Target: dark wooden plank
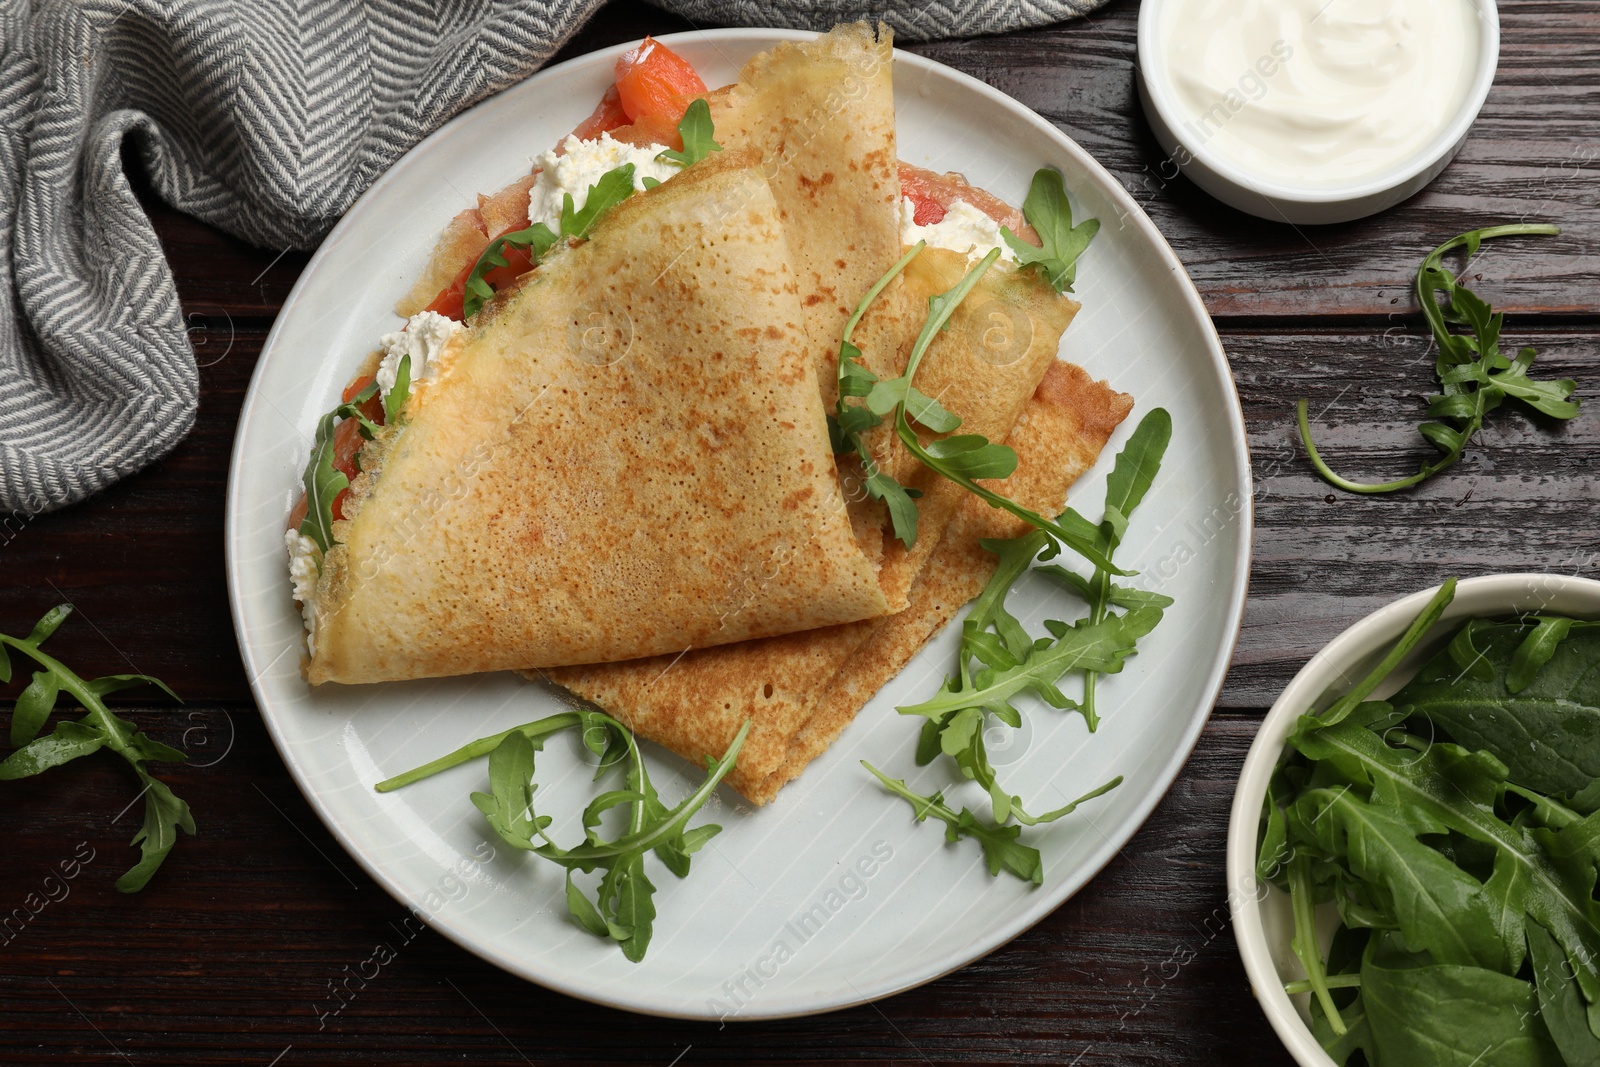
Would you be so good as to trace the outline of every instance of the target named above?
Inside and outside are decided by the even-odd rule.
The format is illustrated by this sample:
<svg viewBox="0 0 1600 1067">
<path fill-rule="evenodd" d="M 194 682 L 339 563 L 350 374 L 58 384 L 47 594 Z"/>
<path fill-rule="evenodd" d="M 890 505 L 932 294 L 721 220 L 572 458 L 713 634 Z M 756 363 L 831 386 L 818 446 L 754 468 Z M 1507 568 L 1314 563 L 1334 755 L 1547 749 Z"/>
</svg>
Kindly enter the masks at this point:
<svg viewBox="0 0 1600 1067">
<path fill-rule="evenodd" d="M 1434 391 L 1429 335 L 1410 317 L 1390 327 L 1347 333 L 1230 332 L 1225 341 L 1247 416 L 1255 479 L 1256 531 L 1250 595 L 1239 646 L 1223 695 L 1224 706 L 1266 707 L 1313 652 L 1362 616 L 1401 595 L 1438 583 L 1446 577 L 1517 571 L 1557 572 L 1600 578 L 1600 420 L 1591 406 L 1565 425 L 1509 404 L 1493 415 L 1460 464 L 1423 485 L 1386 496 L 1362 496 L 1333 489 L 1316 475 L 1300 446 L 1292 407 L 1297 398 L 1308 397 L 1319 449 L 1332 467 L 1349 479 L 1379 481 L 1406 476 L 1436 454 L 1417 433 L 1426 395 Z M 1501 342 L 1510 350 L 1526 344 L 1538 349 L 1535 378 L 1574 378 L 1591 405 L 1597 390 L 1594 330 L 1533 330 L 1528 319 L 1511 319 Z M 1480 294 L 1498 302 L 1498 287 L 1483 286 Z"/>
<path fill-rule="evenodd" d="M 506 976 L 430 931 L 406 935 L 406 911 L 366 878 L 311 813 L 288 777 L 252 708 L 196 707 L 196 717 L 150 712 L 133 716 L 164 741 L 193 748 L 209 766 L 164 775 L 194 809 L 200 836 L 182 839 L 165 869 L 142 895 L 124 898 L 110 884 L 129 859 L 135 812 L 114 818 L 136 793 L 124 767 L 98 756 L 30 781 L 4 783 L 8 861 L 0 871 L 0 907 L 25 907 L 30 892 L 60 896 L 10 932 L 0 989 L 0 1057 L 6 1064 L 111 1062 L 117 1049 L 136 1063 L 268 1063 L 292 1046 L 280 1063 L 372 1064 L 515 1063 L 672 1063 L 703 1063 L 940 1062 L 984 1064 L 1288 1063 L 1248 990 L 1229 924 L 1223 880 L 1224 828 L 1235 777 L 1256 725 L 1254 717 L 1225 715 L 1213 720 L 1177 786 L 1120 856 L 1078 896 L 1004 949 L 936 983 L 878 1004 L 810 1019 L 718 1025 L 648 1020 L 581 1003 Z M 355 991 L 338 1014 L 328 987 L 363 969 L 378 943 L 394 948 L 395 958 Z M 60 881 L 60 864 L 78 852 L 95 858 L 70 882 Z"/>
<path fill-rule="evenodd" d="M 1593 119 L 1600 96 L 1600 9 L 1580 2 L 1504 2 L 1499 5 L 1503 36 L 1499 74 L 1483 111 L 1458 159 L 1429 188 L 1395 209 L 1370 219 L 1334 226 L 1300 228 L 1258 220 L 1221 205 L 1175 173 L 1148 131 L 1134 85 L 1137 3 L 1117 0 L 1089 18 L 1042 30 L 993 38 L 910 46 L 913 50 L 979 77 L 1048 117 L 1121 180 L 1179 253 L 1214 316 L 1386 313 L 1393 298 L 1408 301 L 1406 285 L 1424 253 L 1448 237 L 1475 226 L 1517 220 L 1558 222 L 1564 234 L 1503 246 L 1484 256 L 1479 266 L 1499 284 L 1507 309 L 1600 312 L 1600 134 Z"/>
<path fill-rule="evenodd" d="M 1561 236 L 1494 245 L 1476 267 L 1500 285 L 1507 309 L 1600 314 L 1600 137 L 1595 119 L 1600 102 L 1600 9 L 1584 0 L 1509 0 L 1500 4 L 1503 38 L 1500 71 L 1488 102 L 1460 156 L 1434 184 L 1405 204 L 1374 218 L 1336 226 L 1303 228 L 1265 222 L 1223 207 L 1173 172 L 1148 131 L 1134 87 L 1136 2 L 1116 0 L 1090 18 L 1017 35 L 907 46 L 986 81 L 1050 118 L 1105 165 L 1148 212 L 1184 261 L 1214 316 L 1381 314 L 1408 300 L 1408 281 L 1422 255 L 1449 236 L 1477 225 L 1519 220 L 1553 222 L 1566 228 Z M 206 314 L 263 314 L 276 310 L 305 257 L 296 251 L 248 249 L 162 207 L 152 212 L 190 308 Z M 653 32 L 671 32 L 689 25 L 632 0 L 604 8 L 561 54 L 562 58 Z"/>
</svg>

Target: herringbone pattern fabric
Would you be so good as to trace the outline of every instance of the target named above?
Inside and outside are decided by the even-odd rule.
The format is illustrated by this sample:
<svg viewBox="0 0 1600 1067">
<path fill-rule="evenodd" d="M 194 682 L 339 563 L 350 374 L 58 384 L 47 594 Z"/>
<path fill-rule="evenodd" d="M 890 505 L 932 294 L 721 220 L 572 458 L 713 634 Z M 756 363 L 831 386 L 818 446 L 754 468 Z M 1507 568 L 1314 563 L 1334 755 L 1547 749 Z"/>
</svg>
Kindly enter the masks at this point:
<svg viewBox="0 0 1600 1067">
<path fill-rule="evenodd" d="M 593 12 L 602 0 L 363 0 L 0 0 L 0 266 L 11 283 L 0 288 L 0 522 L 11 522 L 79 500 L 168 452 L 190 430 L 198 401 L 198 376 L 173 281 L 154 231 L 131 191 L 122 165 L 125 146 L 136 156 L 165 202 L 253 243 L 274 248 L 314 245 L 365 188 L 411 146 L 455 113 L 535 71 Z M 1094 8 L 1104 0 L 903 0 L 879 7 L 850 0 L 665 0 L 662 5 L 700 24 L 771 25 L 818 29 L 859 17 L 883 18 L 907 39 L 986 33 L 1061 20 Z"/>
</svg>

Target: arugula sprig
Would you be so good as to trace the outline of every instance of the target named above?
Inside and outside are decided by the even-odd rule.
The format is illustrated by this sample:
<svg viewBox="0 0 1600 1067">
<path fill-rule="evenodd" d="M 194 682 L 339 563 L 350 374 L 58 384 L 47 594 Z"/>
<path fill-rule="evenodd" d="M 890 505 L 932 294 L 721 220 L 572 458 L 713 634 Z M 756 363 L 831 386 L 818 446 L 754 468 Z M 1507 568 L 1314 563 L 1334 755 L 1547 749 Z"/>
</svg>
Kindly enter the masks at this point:
<svg viewBox="0 0 1600 1067">
<path fill-rule="evenodd" d="M 1099 220 L 1091 218 L 1074 227 L 1071 209 L 1060 172 L 1047 168 L 1041 168 L 1035 172 L 1023 205 L 1023 215 L 1041 238 L 1042 248 L 1021 239 L 1007 227 L 1001 227 L 1001 235 L 1022 265 L 1036 267 L 1057 292 L 1072 292 L 1077 260 L 1088 247 L 1100 226 Z"/>
<path fill-rule="evenodd" d="M 977 479 L 1004 479 L 1017 469 L 1016 451 L 978 434 L 953 434 L 963 420 L 914 387 L 914 379 L 924 355 L 955 312 L 1001 254 L 995 248 L 974 265 L 953 288 L 929 298 L 929 313 L 911 349 L 904 372 L 894 379 L 879 380 L 871 370 L 858 362 L 860 352 L 848 338 L 872 299 L 924 248 L 920 241 L 872 287 L 847 324 L 837 363 L 839 394 L 837 413 L 829 418 L 835 452 L 856 451 L 867 468 L 869 494 L 888 505 L 896 536 L 910 549 L 917 537 L 916 491 L 904 489 L 878 468 L 859 436 L 892 414 L 895 434 L 907 451 L 928 469 L 1045 532 L 1101 568 L 1119 576 L 1131 573 L 1116 567 L 1097 545 L 1097 531 L 1085 522 L 1052 521 L 977 483 Z M 912 422 L 946 435 L 922 444 Z M 847 404 L 852 397 L 865 397 L 865 405 Z"/>
<path fill-rule="evenodd" d="M 1150 488 L 1171 438 L 1171 417 L 1165 409 L 1156 408 L 1142 419 L 1108 475 L 1104 515 L 1097 532 L 1096 543 L 1109 560 L 1122 541 L 1131 515 Z M 1092 578 L 1084 578 L 1056 564 L 1038 570 L 1079 593 L 1088 604 L 1090 624 L 1104 623 L 1113 605 L 1129 608 L 1166 608 L 1173 602 L 1168 597 L 1114 584 L 1110 572 L 1097 567 Z M 1096 683 L 1099 672 L 1086 668 L 1083 698 L 1080 709 L 1092 733 L 1099 722 L 1095 704 Z"/>
<path fill-rule="evenodd" d="M 688 876 L 691 856 L 721 830 L 714 823 L 688 828 L 688 823 L 732 768 L 751 727 L 746 720 L 720 760 L 707 759 L 707 775 L 698 788 L 676 806 L 668 809 L 650 781 L 644 760 L 632 733 L 615 720 L 595 710 L 560 713 L 471 743 L 428 764 L 376 784 L 378 792 L 388 792 L 483 755 L 488 755 L 489 792 L 474 792 L 470 798 L 502 840 L 519 849 L 538 855 L 566 869 L 566 901 L 573 918 L 590 933 L 616 941 L 627 959 L 636 962 L 644 957 L 653 933 L 655 887 L 645 871 L 645 856 L 652 853 L 679 879 Z M 622 768 L 623 787 L 602 792 L 589 803 L 582 814 L 583 842 L 564 849 L 547 833 L 553 818 L 534 811 L 536 754 L 550 736 L 568 729 L 578 729 L 583 743 L 598 758 L 597 781 L 611 768 Z M 611 841 L 601 837 L 601 822 L 613 809 L 621 810 L 626 828 Z M 573 878 L 575 872 L 589 873 L 602 870 L 592 901 Z"/>
<path fill-rule="evenodd" d="M 140 674 L 118 674 L 86 680 L 40 649 L 40 645 L 58 629 L 74 609 L 66 603 L 49 610 L 24 639 L 0 634 L 0 685 L 11 681 L 12 667 L 6 648 L 20 652 L 41 667 L 16 700 L 9 737 L 16 749 L 0 765 L 0 780 L 13 780 L 31 776 L 105 748 L 125 759 L 143 786 L 145 819 L 130 843 L 141 850 L 141 860 L 114 883 L 119 892 L 130 893 L 143 889 L 173 848 L 180 829 L 192 835 L 196 829 L 188 805 L 146 770 L 146 762 L 182 762 L 186 755 L 148 736 L 132 723 L 115 715 L 104 703 L 105 695 L 141 685 L 154 685 L 178 701 L 176 694 L 157 678 Z M 51 734 L 39 736 L 63 693 L 78 702 L 87 713 L 80 719 L 60 719 Z"/>
<path fill-rule="evenodd" d="M 1455 464 L 1488 415 L 1508 397 L 1516 399 L 1553 418 L 1568 420 L 1578 415 L 1579 402 L 1569 399 L 1577 384 L 1572 380 L 1538 381 L 1527 375 L 1536 355 L 1532 347 L 1524 347 L 1514 359 L 1504 356 L 1499 346 L 1503 317 L 1441 265 L 1444 254 L 1461 247 L 1470 260 L 1484 240 L 1505 236 L 1560 233 L 1558 226 L 1542 224 L 1516 224 L 1477 229 L 1454 237 L 1434 249 L 1420 264 L 1415 283 L 1417 297 L 1437 347 L 1436 370 L 1442 392 L 1429 398 L 1427 414 L 1435 420 L 1419 424 L 1419 433 L 1442 454 L 1410 476 L 1381 483 L 1358 483 L 1339 476 L 1326 464 L 1313 442 L 1306 399 L 1297 402 L 1296 417 L 1301 440 L 1315 469 L 1326 481 L 1348 492 L 1371 494 L 1390 492 L 1416 485 Z M 1451 326 L 1467 326 L 1468 333 L 1452 333 Z"/>
<path fill-rule="evenodd" d="M 1020 695 L 1031 692 L 1053 708 L 1082 712 L 1092 733 L 1099 721 L 1092 709 L 1093 679 L 1098 673 L 1118 673 L 1143 636 L 1152 631 L 1174 601 L 1160 594 L 1115 586 L 1102 568 L 1089 580 L 1056 565 L 1034 568 L 1035 559 L 1054 560 L 1061 547 L 1048 533 L 1036 530 L 1013 540 L 984 540 L 981 545 L 999 557 L 996 569 L 964 619 L 956 671 L 929 700 L 898 708 L 900 714 L 925 716 L 915 758 L 920 766 L 948 756 L 962 776 L 988 793 L 990 821 L 964 807 L 959 813 L 945 803 L 941 792 L 925 797 L 868 766 L 886 787 L 912 804 L 919 822 L 931 816 L 944 821 L 948 840 L 971 837 L 982 845 L 992 875 L 1004 869 L 1038 885 L 1043 878 L 1037 850 L 1019 841 L 1021 827 L 1054 822 L 1121 784 L 1121 775 L 1057 809 L 1034 815 L 1000 783 L 986 752 L 985 732 L 994 719 L 1014 729 L 1022 726 L 1022 714 L 1013 701 Z M 1169 414 L 1157 408 L 1142 419 L 1108 476 L 1105 515 L 1098 528 L 1070 509 L 1062 517 L 1097 533 L 1106 555 L 1121 543 L 1130 515 L 1155 480 L 1171 429 Z M 1005 606 L 1006 595 L 1020 578 L 1035 568 L 1083 595 L 1091 614 L 1075 623 L 1046 620 L 1047 637 L 1034 638 Z M 1086 700 L 1074 701 L 1060 689 L 1061 680 L 1071 672 L 1084 672 Z"/>
<path fill-rule="evenodd" d="M 941 791 L 926 797 L 910 789 L 903 780 L 890 778 L 866 761 L 861 764 L 878 779 L 888 791 L 908 801 L 912 805 L 915 820 L 920 823 L 932 817 L 946 824 L 946 840 L 955 842 L 966 836 L 980 843 L 991 877 L 1005 870 L 1036 885 L 1042 884 L 1043 874 L 1042 858 L 1038 849 L 1018 841 L 1022 828 L 1017 825 L 992 825 L 984 822 L 967 807 L 957 812 L 948 806 Z"/>
<path fill-rule="evenodd" d="M 927 468 L 966 489 L 992 506 L 1005 510 L 1079 553 L 1097 567 L 1122 576 L 1132 573 L 1116 567 L 1096 544 L 1096 535 L 1088 523 L 1052 521 L 998 493 L 978 484 L 977 479 L 1004 479 L 1017 469 L 1016 451 L 977 434 L 957 434 L 931 440 L 925 447 L 911 425 L 913 392 L 909 386 L 929 346 L 970 291 L 1000 255 L 997 248 L 981 259 L 953 289 L 929 298 L 930 313 L 910 353 L 902 378 L 874 386 L 866 402 L 876 415 L 893 411 L 896 434 L 904 447 Z M 936 433 L 958 429 L 960 419 L 930 400 Z M 927 424 L 928 413 L 920 409 L 915 420 Z"/>
<path fill-rule="evenodd" d="M 682 150 L 669 149 L 658 154 L 656 158 L 664 162 L 673 162 L 685 167 L 700 161 L 714 151 L 721 151 L 722 147 L 714 138 L 714 130 L 707 99 L 697 98 L 690 103 L 677 127 L 683 146 Z"/>
<path fill-rule="evenodd" d="M 303 536 L 309 537 L 324 554 L 334 545 L 332 505 L 340 493 L 349 486 L 349 478 L 334 466 L 334 437 L 339 416 L 336 410 L 326 414 L 320 419 L 303 480 L 307 509 L 298 531 Z"/>
<path fill-rule="evenodd" d="M 879 383 L 877 376 L 860 362 L 861 350 L 850 341 L 854 330 L 870 306 L 882 292 L 926 246 L 926 241 L 917 241 L 868 291 L 859 302 L 847 322 L 842 336 L 836 366 L 837 396 L 836 411 L 827 418 L 834 454 L 855 452 L 865 474 L 865 489 L 871 498 L 882 501 L 888 509 L 895 536 L 909 549 L 917 540 L 918 510 L 914 500 L 922 495 L 919 489 L 905 487 L 881 468 L 862 438 L 863 433 L 882 424 L 882 417 L 864 404 L 850 404 L 850 398 L 866 398 Z"/>
</svg>

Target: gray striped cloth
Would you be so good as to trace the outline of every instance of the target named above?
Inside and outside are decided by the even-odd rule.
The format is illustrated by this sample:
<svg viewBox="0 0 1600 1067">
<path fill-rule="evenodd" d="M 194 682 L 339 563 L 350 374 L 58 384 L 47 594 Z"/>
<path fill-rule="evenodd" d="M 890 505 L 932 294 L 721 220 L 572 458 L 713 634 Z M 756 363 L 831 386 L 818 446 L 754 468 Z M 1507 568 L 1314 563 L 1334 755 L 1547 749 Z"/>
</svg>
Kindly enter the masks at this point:
<svg viewBox="0 0 1600 1067">
<path fill-rule="evenodd" d="M 198 400 L 198 374 L 171 272 L 123 169 L 125 147 L 137 159 L 157 194 L 173 206 L 255 244 L 274 248 L 314 246 L 361 192 L 411 146 L 457 112 L 529 75 L 599 8 L 601 0 L 527 0 L 517 3 L 410 0 L 0 0 L 0 262 L 9 279 L 0 298 L 0 529 L 81 499 L 169 452 L 192 427 Z M 663 6 L 697 25 L 736 24 L 818 29 L 862 17 L 886 19 L 903 40 L 959 36 L 1040 25 L 1083 14 L 1105 0 L 890 0 L 886 6 L 850 0 L 663 0 Z"/>
</svg>

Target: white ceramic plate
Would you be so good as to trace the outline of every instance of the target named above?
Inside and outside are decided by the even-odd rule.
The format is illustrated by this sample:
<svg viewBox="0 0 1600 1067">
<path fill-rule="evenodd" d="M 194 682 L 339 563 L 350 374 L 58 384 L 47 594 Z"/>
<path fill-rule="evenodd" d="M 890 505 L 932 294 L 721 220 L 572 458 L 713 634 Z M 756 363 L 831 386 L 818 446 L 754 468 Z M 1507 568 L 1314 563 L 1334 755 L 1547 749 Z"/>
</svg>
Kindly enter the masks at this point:
<svg viewBox="0 0 1600 1067">
<path fill-rule="evenodd" d="M 300 621 L 290 601 L 281 536 L 316 422 L 379 335 L 400 325 L 391 308 L 422 266 L 440 229 L 479 190 L 493 190 L 527 171 L 531 159 L 582 120 L 609 83 L 620 45 L 547 70 L 453 120 L 406 155 L 355 204 L 310 261 L 269 335 L 244 405 L 231 467 L 226 538 L 232 607 L 244 660 L 262 713 L 289 768 L 324 822 L 372 877 L 439 931 L 509 971 L 572 995 L 641 1012 L 684 1017 L 779 1017 L 825 1011 L 889 995 L 961 967 L 1027 929 L 1085 884 L 1136 831 L 1180 771 L 1219 691 L 1238 630 L 1248 574 L 1251 493 L 1247 446 L 1237 399 L 1218 338 L 1178 259 L 1116 180 L 1046 121 L 981 82 L 914 55 L 899 54 L 895 74 L 901 157 L 918 165 L 963 171 L 976 183 L 1018 204 L 1036 167 L 1060 167 L 1080 217 L 1098 216 L 1103 227 L 1078 271 L 1082 311 L 1066 336 L 1064 353 L 1138 400 L 1135 413 L 1073 495 L 1096 520 L 1110 459 L 1142 413 L 1160 404 L 1174 414 L 1174 440 L 1156 488 L 1135 518 L 1120 559 L 1143 570 L 1138 581 L 1178 601 L 1126 670 L 1101 688 L 1102 727 L 1091 738 L 1081 719 L 1040 707 L 996 758 L 1008 783 L 1046 809 L 1122 773 L 1124 785 L 1035 837 L 1047 860 L 1042 888 L 987 875 L 974 842 L 947 845 L 939 828 L 913 823 L 907 804 L 882 792 L 857 763 L 863 758 L 929 792 L 946 783 L 946 769 L 913 766 L 917 724 L 892 710 L 930 694 L 954 657 L 956 627 L 942 635 L 866 708 L 840 740 L 768 808 L 753 812 L 724 790 L 705 813 L 725 829 L 697 858 L 687 883 L 659 870 L 656 935 L 639 965 L 567 920 L 558 868 L 491 843 L 492 834 L 467 797 L 486 782 L 481 761 L 382 797 L 372 783 L 479 737 L 555 711 L 557 697 L 510 674 L 312 692 L 299 677 Z M 744 59 L 796 33 L 728 29 L 663 37 L 714 85 L 732 81 Z M 588 775 L 575 745 L 553 744 L 543 764 L 560 829 Z M 1041 582 L 1020 586 L 1011 603 L 1036 630 L 1047 615 L 1079 610 L 1064 593 Z M 699 772 L 655 749 L 658 784 L 669 801 L 684 794 Z"/>
</svg>

